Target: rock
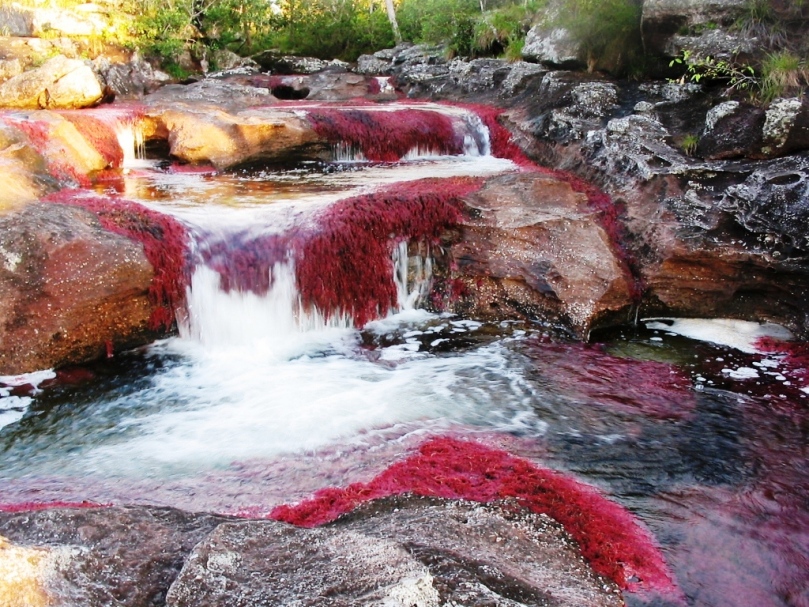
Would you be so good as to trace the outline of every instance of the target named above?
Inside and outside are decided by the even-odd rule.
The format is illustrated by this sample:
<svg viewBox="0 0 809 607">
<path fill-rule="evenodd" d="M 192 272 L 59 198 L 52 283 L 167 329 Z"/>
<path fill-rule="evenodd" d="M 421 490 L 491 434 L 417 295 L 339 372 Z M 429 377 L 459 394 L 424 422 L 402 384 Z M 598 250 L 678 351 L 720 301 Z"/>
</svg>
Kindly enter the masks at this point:
<svg viewBox="0 0 809 607">
<path fill-rule="evenodd" d="M 507 61 L 496 59 L 475 59 L 470 61 L 460 60 L 453 60 L 449 65 L 449 75 L 452 82 L 464 93 L 476 94 L 493 90 L 501 86 L 512 70 L 512 66 Z"/>
<path fill-rule="evenodd" d="M 762 131 L 763 139 L 762 154 L 766 157 L 772 157 L 803 150 L 809 149 L 809 102 L 805 95 L 799 98 L 775 99 L 766 111 Z"/>
<path fill-rule="evenodd" d="M 525 317 L 547 321 L 564 327 L 580 337 L 586 336 L 591 329 L 625 315 L 632 304 L 631 277 L 618 257 L 608 234 L 599 222 L 599 214 L 590 207 L 586 196 L 573 191 L 569 184 L 547 175 L 527 173 L 491 178 L 479 193 L 467 198 L 468 215 L 451 247 L 447 267 L 458 268 L 450 273 L 451 280 L 466 286 L 458 300 L 446 302 L 452 312 L 475 318 L 504 318 Z"/>
<path fill-rule="evenodd" d="M 361 74 L 372 75 L 389 75 L 391 68 L 391 64 L 390 60 L 384 60 L 372 55 L 361 55 L 357 60 L 356 71 Z"/>
<path fill-rule="evenodd" d="M 28 143 L 23 134 L 15 129 L 7 127 L 0 121 L 0 214 L 20 207 L 37 199 L 55 184 L 49 177 L 45 161 Z"/>
<path fill-rule="evenodd" d="M 755 53 L 757 49 L 755 39 L 740 33 L 717 29 L 706 29 L 695 35 L 674 35 L 668 40 L 663 49 L 664 54 L 671 57 L 681 56 L 684 51 L 690 52 L 693 57 L 711 57 L 718 60 L 730 60 L 740 56 L 749 56 Z"/>
<path fill-rule="evenodd" d="M 19 75 L 24 71 L 23 65 L 20 59 L 14 58 L 15 59 L 4 60 L 0 60 L 0 83 L 4 82 L 9 79 Z"/>
<path fill-rule="evenodd" d="M 225 112 L 229 109 L 271 104 L 272 100 L 269 90 L 264 86 L 259 86 L 243 83 L 240 79 L 220 78 L 207 78 L 198 82 L 185 85 L 179 84 L 170 84 L 162 87 L 147 97 L 144 102 L 150 106 L 157 109 L 164 107 L 175 108 L 180 104 L 188 106 L 205 106 L 209 108 L 222 108 Z"/>
<path fill-rule="evenodd" d="M 0 536 L 0 596 L 3 600 L 2 605 L 12 607 L 47 607 L 51 601 L 47 590 L 48 581 L 54 577 L 62 564 L 73 556 L 75 550 L 68 548 L 46 548 L 17 546 Z"/>
<path fill-rule="evenodd" d="M 566 29 L 562 28 L 549 28 L 543 25 L 539 25 L 531 28 L 527 35 L 521 54 L 525 60 L 556 68 L 567 69 L 579 69 L 585 67 L 585 63 L 580 59 L 581 51 L 579 46 Z"/>
<path fill-rule="evenodd" d="M 17 5 L 5 4 L 0 7 L 0 32 L 3 36 L 16 37 L 29 37 L 34 35 L 33 16 L 33 12 Z"/>
<path fill-rule="evenodd" d="M 123 347 L 137 343 L 147 343 L 153 334 L 147 330 L 151 307 L 148 293 L 152 278 L 152 269 L 139 244 L 102 229 L 96 217 L 88 212 L 74 207 L 46 204 L 31 204 L 16 212 L 0 216 L 0 342 L 0 374 L 17 374 L 100 358 L 113 345 Z"/>
<path fill-rule="evenodd" d="M 533 82 L 538 81 L 547 73 L 547 69 L 536 64 L 523 61 L 519 61 L 510 63 L 511 69 L 502 84 L 502 96 L 506 96 L 511 97 L 520 93 L 527 89 Z"/>
<path fill-rule="evenodd" d="M 262 69 L 278 75 L 312 74 L 328 70 L 339 72 L 348 71 L 349 64 L 339 60 L 328 61 L 312 57 L 303 57 L 279 55 L 276 51 L 265 51 L 251 57 Z"/>
<path fill-rule="evenodd" d="M 154 69 L 148 62 L 141 60 L 136 54 L 131 61 L 123 63 L 114 63 L 104 58 L 100 57 L 94 61 L 94 68 L 104 81 L 105 85 L 105 93 L 118 99 L 130 99 L 139 98 L 154 91 L 173 80 L 169 75 L 159 70 Z"/>
<path fill-rule="evenodd" d="M 68 59 L 61 55 L 52 58 L 39 68 L 26 72 L 8 80 L 0 86 L 0 107 L 28 109 L 51 108 L 71 109 L 92 106 L 103 98 L 103 85 L 91 67 L 83 61 Z"/>
<path fill-rule="evenodd" d="M 184 111 L 168 110 L 159 114 L 160 129 L 168 133 L 168 141 L 172 156 L 191 163 L 210 163 L 219 168 L 232 167 L 249 161 L 266 160 L 288 160 L 306 152 L 317 155 L 316 150 L 326 150 L 325 146 L 306 119 L 298 116 L 293 111 L 251 110 L 230 114 L 220 111 Z"/>
<path fill-rule="evenodd" d="M 730 26 L 743 14 L 747 0 L 643 0 L 642 13 L 642 31 L 645 47 L 650 51 L 665 54 L 671 38 L 679 32 L 693 32 L 695 28 L 710 32 Z M 724 32 L 721 36 L 728 35 Z"/>
<path fill-rule="evenodd" d="M 167 590 L 194 546 L 226 519 L 210 515 L 189 513 L 167 508 L 143 507 L 116 507 L 112 508 L 62 508 L 14 513 L 0 513 L 0 535 L 12 539 L 17 555 L 8 555 L 9 547 L 0 546 L 0 572 L 6 560 L 29 566 L 23 570 L 31 596 L 46 598 L 42 603 L 13 600 L 25 595 L 26 586 L 11 587 L 12 593 L 1 595 L 12 602 L 3 605 L 67 607 L 78 605 L 93 605 L 98 607 L 164 605 Z M 0 590 L 8 579 L 0 575 Z"/>
<path fill-rule="evenodd" d="M 167 607 L 223 605 L 321 605 L 344 606 L 375 605 L 434 607 L 441 605 L 470 606 L 488 604 L 520 606 L 525 605 L 622 605 L 617 587 L 593 574 L 566 533 L 550 518 L 525 512 L 514 504 L 490 505 L 402 496 L 373 501 L 333 524 L 314 529 L 302 529 L 270 521 L 249 521 L 223 524 L 195 549 L 167 595 Z"/>
<path fill-rule="evenodd" d="M 212 66 L 216 71 L 228 71 L 236 69 L 249 67 L 254 68 L 258 67 L 257 63 L 250 58 L 242 57 L 233 52 L 226 49 L 217 49 L 212 51 L 209 58 Z"/>
<path fill-rule="evenodd" d="M 706 115 L 705 126 L 700 137 L 696 152 L 701 157 L 713 160 L 755 156 L 759 154 L 763 143 L 762 133 L 765 117 L 765 111 L 755 106 L 740 103 L 736 101 L 726 101 L 712 108 Z"/>
</svg>

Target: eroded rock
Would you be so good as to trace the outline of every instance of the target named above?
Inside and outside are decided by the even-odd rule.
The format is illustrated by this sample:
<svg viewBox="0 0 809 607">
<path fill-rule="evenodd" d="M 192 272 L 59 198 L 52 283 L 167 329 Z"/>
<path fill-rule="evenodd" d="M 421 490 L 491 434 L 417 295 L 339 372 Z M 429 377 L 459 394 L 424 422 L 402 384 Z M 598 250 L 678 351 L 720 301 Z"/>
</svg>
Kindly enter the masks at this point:
<svg viewBox="0 0 809 607">
<path fill-rule="evenodd" d="M 74 207 L 38 203 L 26 206 L 20 211 L 0 216 L 0 369 L 1 374 L 16 374 L 99 358 L 110 348 L 148 342 L 152 334 L 147 328 L 152 309 L 148 293 L 152 278 L 152 269 L 139 244 L 102 229 L 95 216 L 88 212 Z"/>
<path fill-rule="evenodd" d="M 54 109 L 70 109 L 92 106 L 102 99 L 104 86 L 90 65 L 81 60 L 69 59 L 60 55 L 49 60 L 41 67 L 19 74 L 0 85 L 0 107 L 27 109 L 49 108 Z"/>
<path fill-rule="evenodd" d="M 632 283 L 627 269 L 618 256 L 609 235 L 601 225 L 598 213 L 590 207 L 586 196 L 575 192 L 568 183 L 547 175 L 528 173 L 491 178 L 478 193 L 467 197 L 468 214 L 445 263 L 452 268 L 451 277 L 463 285 L 459 299 L 447 302 L 451 311 L 476 318 L 507 318 L 524 316 L 560 324 L 583 338 L 592 328 L 626 313 L 632 304 Z"/>
<path fill-rule="evenodd" d="M 528 32 L 521 55 L 526 60 L 562 69 L 571 69 L 584 67 L 584 63 L 580 59 L 580 48 L 578 44 L 572 37 L 569 31 L 563 28 L 550 28 L 540 25 L 534 27 Z"/>
<path fill-rule="evenodd" d="M 9 588 L 9 593 L 1 596 L 10 600 L 9 605 L 72 607 L 76 605 L 93 605 L 98 607 L 164 605 L 166 592 L 195 544 L 208 535 L 225 518 L 203 514 L 193 514 L 166 508 L 132 507 L 78 509 L 61 508 L 17 513 L 0 513 L 0 534 L 16 544 L 12 547 L 0 545 L 0 570 L 12 557 L 25 574 L 26 583 Z M 18 551 L 16 555 L 9 554 L 8 549 Z M 0 576 L 0 590 L 4 579 Z M 27 603 L 29 596 L 35 602 Z"/>
</svg>

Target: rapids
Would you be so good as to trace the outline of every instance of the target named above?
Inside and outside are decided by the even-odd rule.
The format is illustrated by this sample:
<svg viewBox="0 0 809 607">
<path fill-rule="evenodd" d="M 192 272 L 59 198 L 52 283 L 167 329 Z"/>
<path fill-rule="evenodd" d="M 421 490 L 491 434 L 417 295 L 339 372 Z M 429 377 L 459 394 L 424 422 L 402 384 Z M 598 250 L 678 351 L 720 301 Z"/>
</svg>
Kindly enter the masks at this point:
<svg viewBox="0 0 809 607">
<path fill-rule="evenodd" d="M 318 212 L 339 200 L 426 177 L 485 176 L 518 169 L 511 161 L 491 157 L 483 135 L 466 140 L 465 155 L 439 156 L 425 149 L 395 163 L 369 163 L 346 147 L 334 149 L 338 162 L 217 173 L 149 163 L 130 155 L 120 195 L 179 218 L 188 228 L 192 241 L 186 308 L 179 315 L 180 335 L 98 364 L 21 378 L 0 378 L 0 478 L 3 504 L 46 501 L 153 504 L 240 514 L 265 515 L 278 506 L 303 500 L 322 487 L 368 482 L 434 436 L 471 439 L 573 476 L 596 487 L 638 517 L 657 541 L 689 606 L 809 605 L 809 471 L 806 467 L 809 394 L 806 358 L 781 328 L 726 322 L 650 319 L 634 327 L 594 336 L 591 344 L 570 343 L 541 326 L 522 322 L 489 323 L 429 313 L 420 308 L 432 275 L 429 243 L 393 243 L 388 261 L 397 301 L 381 319 L 358 325 L 349 311 L 327 312 L 303 305 L 296 279 L 295 249 L 274 248 L 261 258 L 267 273 L 260 287 L 227 274 L 241 267 L 227 262 L 239 250 L 312 226 Z M 658 599 L 629 593 L 629 604 L 683 604 L 676 596 Z M 120 139 L 134 146 L 137 137 L 124 133 Z"/>
</svg>

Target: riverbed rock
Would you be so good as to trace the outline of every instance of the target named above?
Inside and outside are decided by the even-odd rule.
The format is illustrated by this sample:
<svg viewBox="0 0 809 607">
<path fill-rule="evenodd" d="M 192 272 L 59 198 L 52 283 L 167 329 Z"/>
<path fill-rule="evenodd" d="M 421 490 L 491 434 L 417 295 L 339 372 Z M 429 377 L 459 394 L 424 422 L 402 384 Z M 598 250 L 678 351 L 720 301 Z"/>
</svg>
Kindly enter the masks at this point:
<svg viewBox="0 0 809 607">
<path fill-rule="evenodd" d="M 102 99 L 104 86 L 89 64 L 80 60 L 67 58 L 60 55 L 50 59 L 40 67 L 15 76 L 0 85 L 0 107 L 27 109 L 49 108 L 54 109 L 70 109 L 92 106 Z"/>
<path fill-rule="evenodd" d="M 592 328 L 626 317 L 632 304 L 632 282 L 626 266 L 622 263 L 597 210 L 590 207 L 587 196 L 574 191 L 570 184 L 550 175 L 527 173 L 490 178 L 479 192 L 466 198 L 467 214 L 445 263 L 452 268 L 451 277 L 457 293 L 459 284 L 463 285 L 460 296 L 447 302 L 449 309 L 459 314 L 475 318 L 503 318 L 526 317 L 560 325 L 580 337 L 585 337 Z"/>
<path fill-rule="evenodd" d="M 4 561 L 26 575 L 21 581 L 28 582 L 7 589 L 2 598 L 11 602 L 2 605 L 69 607 L 80 605 L 93 605 L 97 607 L 163 605 L 168 588 L 194 546 L 226 519 L 212 515 L 188 513 L 174 509 L 150 507 L 116 507 L 112 508 L 63 508 L 13 513 L 0 513 L 0 534 L 12 542 L 5 549 L 0 538 L 0 572 Z M 26 602 L 28 596 L 40 602 Z M 0 577 L 0 590 L 4 582 Z"/>
<path fill-rule="evenodd" d="M 27 203 L 36 200 L 56 185 L 54 180 L 49 176 L 45 159 L 31 147 L 23 134 L 15 129 L 9 127 L 0 122 L 0 214 L 20 207 Z"/>
<path fill-rule="evenodd" d="M 168 594 L 167 607 L 234 605 L 324 605 L 343 606 L 376 605 L 435 607 L 442 605 L 472 606 L 485 604 L 518 606 L 527 605 L 622 605 L 620 594 L 613 584 L 593 574 L 564 530 L 548 517 L 531 514 L 513 504 L 490 505 L 402 496 L 373 501 L 332 524 L 312 530 L 269 521 L 248 521 L 223 524 L 195 548 Z"/>
<path fill-rule="evenodd" d="M 25 206 L 22 210 L 0 216 L 0 374 L 17 374 L 100 358 L 114 349 L 148 342 L 154 335 L 147 328 L 152 308 L 148 297 L 153 271 L 143 252 L 141 245 L 103 229 L 93 214 L 76 207 L 36 203 Z"/>
<path fill-rule="evenodd" d="M 672 37 L 679 32 L 693 32 L 697 30 L 703 33 L 729 28 L 742 14 L 746 5 L 745 0 L 642 0 L 642 32 L 646 48 L 654 52 L 665 53 L 674 51 L 667 49 Z"/>
<path fill-rule="evenodd" d="M 522 57 L 528 61 L 539 63 L 552 67 L 563 69 L 574 69 L 584 67 L 584 63 L 580 58 L 581 50 L 578 43 L 573 39 L 569 31 L 563 28 L 550 28 L 544 25 L 538 25 L 531 28 L 526 37 L 524 46 L 521 52 Z"/>
</svg>

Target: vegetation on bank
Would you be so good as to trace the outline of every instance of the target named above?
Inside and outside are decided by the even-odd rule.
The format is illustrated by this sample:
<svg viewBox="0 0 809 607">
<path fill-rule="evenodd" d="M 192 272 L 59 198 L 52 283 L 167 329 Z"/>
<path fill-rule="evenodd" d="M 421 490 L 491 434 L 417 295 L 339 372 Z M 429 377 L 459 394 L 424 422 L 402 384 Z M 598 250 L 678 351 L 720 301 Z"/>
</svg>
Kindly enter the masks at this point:
<svg viewBox="0 0 809 607">
<path fill-rule="evenodd" d="M 528 31 L 533 25 L 566 29 L 588 71 L 603 70 L 616 75 L 645 76 L 651 67 L 641 36 L 641 3 L 637 0 L 109 0 L 100 6 L 106 11 L 112 24 L 102 40 L 141 50 L 180 77 L 188 63 L 207 61 L 210 68 L 217 69 L 214 51 L 225 49 L 245 57 L 265 50 L 330 59 L 355 60 L 359 55 L 394 46 L 399 41 L 444 45 L 448 54 L 468 57 L 499 56 L 519 60 Z M 806 25 L 809 14 L 809 0 L 749 0 L 731 30 L 745 40 L 754 40 L 763 51 L 753 58 L 741 52 L 730 60 L 687 52 L 670 63 L 670 77 L 724 86 L 727 93 L 746 96 L 765 103 L 779 96 L 799 93 L 809 80 L 809 36 Z M 84 3 L 79 0 L 17 0 L 17 4 L 70 8 Z M 709 22 L 680 33 L 691 35 L 719 27 Z"/>
</svg>

